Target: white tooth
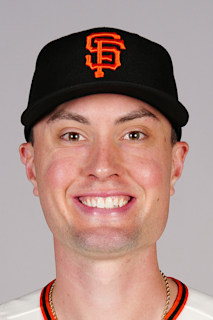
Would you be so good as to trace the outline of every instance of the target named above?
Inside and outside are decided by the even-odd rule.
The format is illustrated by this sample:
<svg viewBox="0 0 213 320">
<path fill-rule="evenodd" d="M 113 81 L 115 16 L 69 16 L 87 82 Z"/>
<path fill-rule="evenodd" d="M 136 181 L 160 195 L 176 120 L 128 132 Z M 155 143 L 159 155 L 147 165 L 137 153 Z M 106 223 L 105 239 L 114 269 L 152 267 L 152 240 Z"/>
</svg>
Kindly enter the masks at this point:
<svg viewBox="0 0 213 320">
<path fill-rule="evenodd" d="M 97 207 L 100 208 L 104 208 L 104 199 L 100 197 L 97 199 Z"/>
<path fill-rule="evenodd" d="M 105 200 L 105 208 L 113 208 L 113 201 L 111 197 L 107 197 Z"/>
<path fill-rule="evenodd" d="M 105 208 L 109 209 L 121 207 L 125 206 L 128 202 L 129 201 L 121 197 L 117 197 L 113 196 L 114 197 L 105 197 L 107 198 L 99 197 L 90 198 L 92 197 L 84 198 L 86 199 L 80 201 L 86 206 L 91 207 Z"/>
<path fill-rule="evenodd" d="M 92 208 L 93 207 L 97 207 L 97 205 L 96 200 L 92 198 L 91 203 Z"/>
<path fill-rule="evenodd" d="M 120 199 L 119 202 L 119 207 L 122 207 L 124 202 L 123 199 Z"/>
<path fill-rule="evenodd" d="M 123 205 L 124 206 L 129 202 L 126 200 L 124 200 Z"/>
<path fill-rule="evenodd" d="M 92 205 L 90 199 L 88 197 L 87 202 L 87 206 L 91 207 Z"/>
<path fill-rule="evenodd" d="M 119 202 L 118 198 L 114 198 L 113 202 L 114 208 L 118 208 L 119 206 Z"/>
</svg>

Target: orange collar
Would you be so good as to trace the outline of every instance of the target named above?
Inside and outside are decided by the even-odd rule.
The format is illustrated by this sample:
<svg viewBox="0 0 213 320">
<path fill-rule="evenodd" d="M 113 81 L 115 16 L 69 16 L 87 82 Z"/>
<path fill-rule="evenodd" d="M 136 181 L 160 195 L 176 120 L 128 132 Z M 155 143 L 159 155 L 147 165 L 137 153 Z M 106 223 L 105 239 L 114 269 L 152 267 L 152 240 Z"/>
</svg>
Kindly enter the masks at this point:
<svg viewBox="0 0 213 320">
<path fill-rule="evenodd" d="M 187 301 L 188 295 L 188 290 L 187 286 L 178 280 L 171 278 L 175 281 L 178 286 L 178 292 L 177 297 L 172 307 L 167 314 L 165 318 L 165 320 L 176 320 L 182 311 Z M 49 294 L 51 286 L 54 281 L 53 279 L 47 286 L 46 285 L 43 289 L 40 296 L 40 305 L 41 311 L 43 315 L 44 320 L 54 320 L 54 318 L 49 302 Z"/>
</svg>

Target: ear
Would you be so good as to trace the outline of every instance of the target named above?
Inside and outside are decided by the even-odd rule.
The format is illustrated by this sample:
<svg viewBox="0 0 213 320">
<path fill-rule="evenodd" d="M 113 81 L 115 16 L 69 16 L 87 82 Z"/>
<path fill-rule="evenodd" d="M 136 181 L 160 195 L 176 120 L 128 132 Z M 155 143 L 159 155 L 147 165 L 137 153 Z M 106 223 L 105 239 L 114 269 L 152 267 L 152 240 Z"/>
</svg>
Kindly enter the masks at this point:
<svg viewBox="0 0 213 320">
<path fill-rule="evenodd" d="M 189 148 L 188 144 L 185 142 L 178 142 L 173 146 L 172 155 L 172 165 L 171 178 L 170 195 L 172 195 L 176 192 L 175 191 L 174 187 L 176 182 L 180 177 L 183 169 L 184 161 L 188 152 Z"/>
<path fill-rule="evenodd" d="M 34 149 L 31 143 L 23 143 L 19 148 L 20 157 L 22 162 L 25 166 L 26 170 L 26 174 L 28 179 L 33 185 L 33 192 L 35 196 L 38 196 L 38 191 L 37 184 L 35 167 L 34 162 Z"/>
</svg>

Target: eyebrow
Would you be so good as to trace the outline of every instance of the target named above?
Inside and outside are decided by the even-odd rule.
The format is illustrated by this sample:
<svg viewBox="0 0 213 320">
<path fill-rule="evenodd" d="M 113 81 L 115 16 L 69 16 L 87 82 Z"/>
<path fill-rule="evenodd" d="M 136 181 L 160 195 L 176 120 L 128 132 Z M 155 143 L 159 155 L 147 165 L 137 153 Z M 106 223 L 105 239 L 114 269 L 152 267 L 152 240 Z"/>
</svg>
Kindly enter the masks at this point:
<svg viewBox="0 0 213 320">
<path fill-rule="evenodd" d="M 83 124 L 85 124 L 89 125 L 91 123 L 86 118 L 76 113 L 63 111 L 57 111 L 59 112 L 55 112 L 48 120 L 47 123 L 56 122 L 54 121 L 63 120 L 73 120 L 79 122 Z"/>
<path fill-rule="evenodd" d="M 62 111 L 55 112 L 48 120 L 47 123 L 56 122 L 54 121 L 63 120 L 73 120 L 83 124 L 89 125 L 91 124 L 89 120 L 83 116 L 76 113 L 71 112 L 67 112 L 62 110 Z M 159 121 L 158 117 L 154 114 L 145 108 L 140 109 L 142 110 L 136 110 L 128 113 L 124 116 L 116 120 L 115 123 L 116 125 L 129 121 L 145 117 L 149 117 Z"/>
<path fill-rule="evenodd" d="M 158 117 L 154 114 L 145 108 L 143 108 L 140 110 L 133 111 L 120 118 L 117 120 L 116 120 L 115 124 L 120 124 L 125 122 L 128 121 L 136 119 L 145 117 L 149 117 L 159 121 Z"/>
</svg>

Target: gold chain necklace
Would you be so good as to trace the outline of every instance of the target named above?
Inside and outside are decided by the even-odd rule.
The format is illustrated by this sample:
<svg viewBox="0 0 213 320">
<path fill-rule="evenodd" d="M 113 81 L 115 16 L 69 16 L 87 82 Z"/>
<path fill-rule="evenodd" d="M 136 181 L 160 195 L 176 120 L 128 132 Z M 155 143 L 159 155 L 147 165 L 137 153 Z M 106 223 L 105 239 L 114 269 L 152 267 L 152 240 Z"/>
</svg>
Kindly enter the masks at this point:
<svg viewBox="0 0 213 320">
<path fill-rule="evenodd" d="M 51 310 L 53 314 L 55 320 L 57 320 L 57 316 L 55 310 L 52 299 L 52 295 L 55 284 L 56 279 L 52 284 L 49 292 L 49 302 Z"/>
<path fill-rule="evenodd" d="M 164 308 L 163 313 L 161 317 L 161 320 L 164 320 L 166 315 L 168 311 L 170 300 L 170 289 L 169 285 L 168 280 L 164 273 L 160 270 L 160 272 L 164 280 L 166 288 L 166 303 Z"/>
<path fill-rule="evenodd" d="M 163 313 L 161 317 L 161 320 L 164 320 L 166 315 L 167 314 L 170 300 L 170 289 L 167 277 L 166 277 L 162 271 L 160 271 L 161 274 L 164 280 L 166 288 L 166 303 L 164 308 Z M 52 297 L 53 290 L 55 285 L 55 281 L 54 281 L 51 286 L 49 293 L 49 302 L 51 309 L 52 312 L 55 320 L 57 320 L 57 317 L 55 309 L 53 304 Z"/>
</svg>

